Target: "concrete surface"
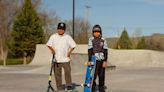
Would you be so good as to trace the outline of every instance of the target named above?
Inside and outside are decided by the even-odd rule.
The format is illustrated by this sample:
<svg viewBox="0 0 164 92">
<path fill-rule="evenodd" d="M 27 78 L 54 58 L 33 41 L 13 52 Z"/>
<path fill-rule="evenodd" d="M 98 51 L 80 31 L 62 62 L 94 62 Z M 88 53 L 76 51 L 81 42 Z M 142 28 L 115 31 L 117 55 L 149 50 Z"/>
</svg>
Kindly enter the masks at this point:
<svg viewBox="0 0 164 92">
<path fill-rule="evenodd" d="M 116 65 L 116 70 L 111 70 L 107 69 L 106 72 L 106 81 L 107 91 L 105 92 L 163 92 L 164 88 L 163 89 L 164 81 L 164 53 L 162 52 L 153 51 L 149 50 L 117 50 L 109 49 L 108 54 L 109 52 L 109 58 L 108 60 L 110 64 Z M 41 45 L 37 45 L 36 52 L 33 60 L 31 64 L 27 65 L 21 65 L 9 66 L 3 67 L 5 66 L 0 66 L 0 92 L 46 92 L 46 91 L 48 84 L 48 76 L 50 68 L 51 58 L 51 54 L 48 48 L 44 45 L 40 44 Z M 72 78 L 74 83 L 79 84 L 83 83 L 85 78 L 85 71 L 86 67 L 84 63 L 87 61 L 87 45 L 78 45 L 71 56 Z M 78 87 L 79 92 L 83 92 L 83 88 L 82 87 Z M 53 81 L 52 83 L 55 88 L 55 81 L 53 77 Z"/>
<path fill-rule="evenodd" d="M 106 70 L 106 81 L 107 91 L 105 92 L 163 92 L 164 88 L 163 89 L 164 81 L 164 68 L 162 67 L 117 67 L 117 69 L 115 70 L 109 71 L 111 70 Z M 46 92 L 46 91 L 48 84 L 48 76 L 47 74 L 31 73 L 26 73 L 28 72 L 23 73 L 21 72 L 29 70 L 37 69 L 39 67 L 29 66 L 10 66 L 4 67 L 0 66 L 0 92 Z M 85 75 L 83 74 L 72 74 L 72 78 L 74 83 L 79 84 L 83 83 Z M 80 91 L 78 92 L 83 92 L 83 88 L 82 87 L 78 87 L 76 88 Z M 55 88 L 55 81 L 53 77 L 52 83 L 54 88 Z"/>
</svg>

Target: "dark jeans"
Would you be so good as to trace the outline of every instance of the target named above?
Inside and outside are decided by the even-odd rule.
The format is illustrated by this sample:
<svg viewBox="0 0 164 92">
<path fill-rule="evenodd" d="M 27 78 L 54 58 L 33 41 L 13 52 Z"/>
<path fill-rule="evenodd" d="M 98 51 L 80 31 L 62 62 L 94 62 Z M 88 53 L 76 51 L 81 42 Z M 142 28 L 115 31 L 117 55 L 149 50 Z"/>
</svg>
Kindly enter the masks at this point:
<svg viewBox="0 0 164 92">
<path fill-rule="evenodd" d="M 103 63 L 103 61 L 97 61 L 95 71 L 93 83 L 92 90 L 92 92 L 94 92 L 96 85 L 96 79 L 98 75 L 99 81 L 99 92 L 105 92 L 104 88 L 105 82 L 105 68 L 102 67 Z"/>
<path fill-rule="evenodd" d="M 71 69 L 70 62 L 66 62 L 68 63 L 60 63 L 54 64 L 54 73 L 56 82 L 57 90 L 62 90 L 63 89 L 62 82 L 62 67 L 64 70 L 65 77 L 66 85 L 70 86 L 68 85 L 72 85 L 71 73 Z"/>
</svg>

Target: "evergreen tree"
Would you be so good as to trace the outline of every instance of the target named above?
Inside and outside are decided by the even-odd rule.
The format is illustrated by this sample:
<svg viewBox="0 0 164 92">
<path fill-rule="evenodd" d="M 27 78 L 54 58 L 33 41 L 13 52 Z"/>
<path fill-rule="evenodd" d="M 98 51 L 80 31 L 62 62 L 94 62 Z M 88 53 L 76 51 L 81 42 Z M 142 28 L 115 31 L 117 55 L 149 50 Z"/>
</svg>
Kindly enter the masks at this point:
<svg viewBox="0 0 164 92">
<path fill-rule="evenodd" d="M 37 11 L 35 10 L 33 5 L 32 4 L 31 0 L 25 0 L 24 4 L 21 10 L 16 17 L 14 21 L 13 28 L 12 28 L 13 30 L 11 34 L 12 35 L 12 39 L 9 44 L 9 47 L 13 53 L 17 56 L 23 56 L 24 54 L 25 53 L 30 56 L 34 56 L 33 55 L 35 51 L 35 47 L 37 43 L 38 44 L 44 43 L 44 39 L 45 39 L 44 35 L 44 31 L 43 31 L 41 22 L 37 14 Z"/>
<path fill-rule="evenodd" d="M 143 36 L 140 41 L 139 41 L 137 45 L 137 49 L 145 49 L 146 47 L 145 38 Z"/>
<path fill-rule="evenodd" d="M 132 49 L 132 44 L 126 29 L 125 29 L 123 31 L 120 38 L 119 39 L 117 43 L 117 47 L 116 48 L 118 49 L 118 47 L 121 49 Z M 119 46 L 118 46 L 119 45 Z"/>
</svg>

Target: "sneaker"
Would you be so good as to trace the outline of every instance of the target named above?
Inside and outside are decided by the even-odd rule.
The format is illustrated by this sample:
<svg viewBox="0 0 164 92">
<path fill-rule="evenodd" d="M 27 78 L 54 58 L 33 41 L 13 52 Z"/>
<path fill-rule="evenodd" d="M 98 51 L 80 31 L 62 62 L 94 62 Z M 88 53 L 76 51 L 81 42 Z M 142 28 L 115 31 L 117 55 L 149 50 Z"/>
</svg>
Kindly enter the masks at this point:
<svg viewBox="0 0 164 92">
<path fill-rule="evenodd" d="M 106 86 L 99 86 L 99 92 L 105 92 Z"/>
<path fill-rule="evenodd" d="M 73 90 L 75 88 L 72 86 L 67 86 L 67 90 Z"/>
<path fill-rule="evenodd" d="M 63 86 L 59 86 L 58 88 L 57 86 L 57 90 L 60 90 L 58 91 L 63 90 L 64 90 L 64 87 Z"/>
</svg>

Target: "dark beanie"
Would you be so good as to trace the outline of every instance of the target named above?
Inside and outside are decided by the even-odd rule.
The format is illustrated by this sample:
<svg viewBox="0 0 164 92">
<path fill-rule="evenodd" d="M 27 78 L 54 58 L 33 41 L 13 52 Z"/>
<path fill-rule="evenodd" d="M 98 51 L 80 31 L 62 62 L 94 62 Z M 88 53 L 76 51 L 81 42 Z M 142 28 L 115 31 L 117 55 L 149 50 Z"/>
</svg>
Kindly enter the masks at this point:
<svg viewBox="0 0 164 92">
<path fill-rule="evenodd" d="M 102 34 L 102 30 L 100 26 L 101 25 L 95 24 L 97 25 L 94 25 L 92 30 L 93 34 L 95 32 L 100 32 L 101 36 Z"/>
</svg>

